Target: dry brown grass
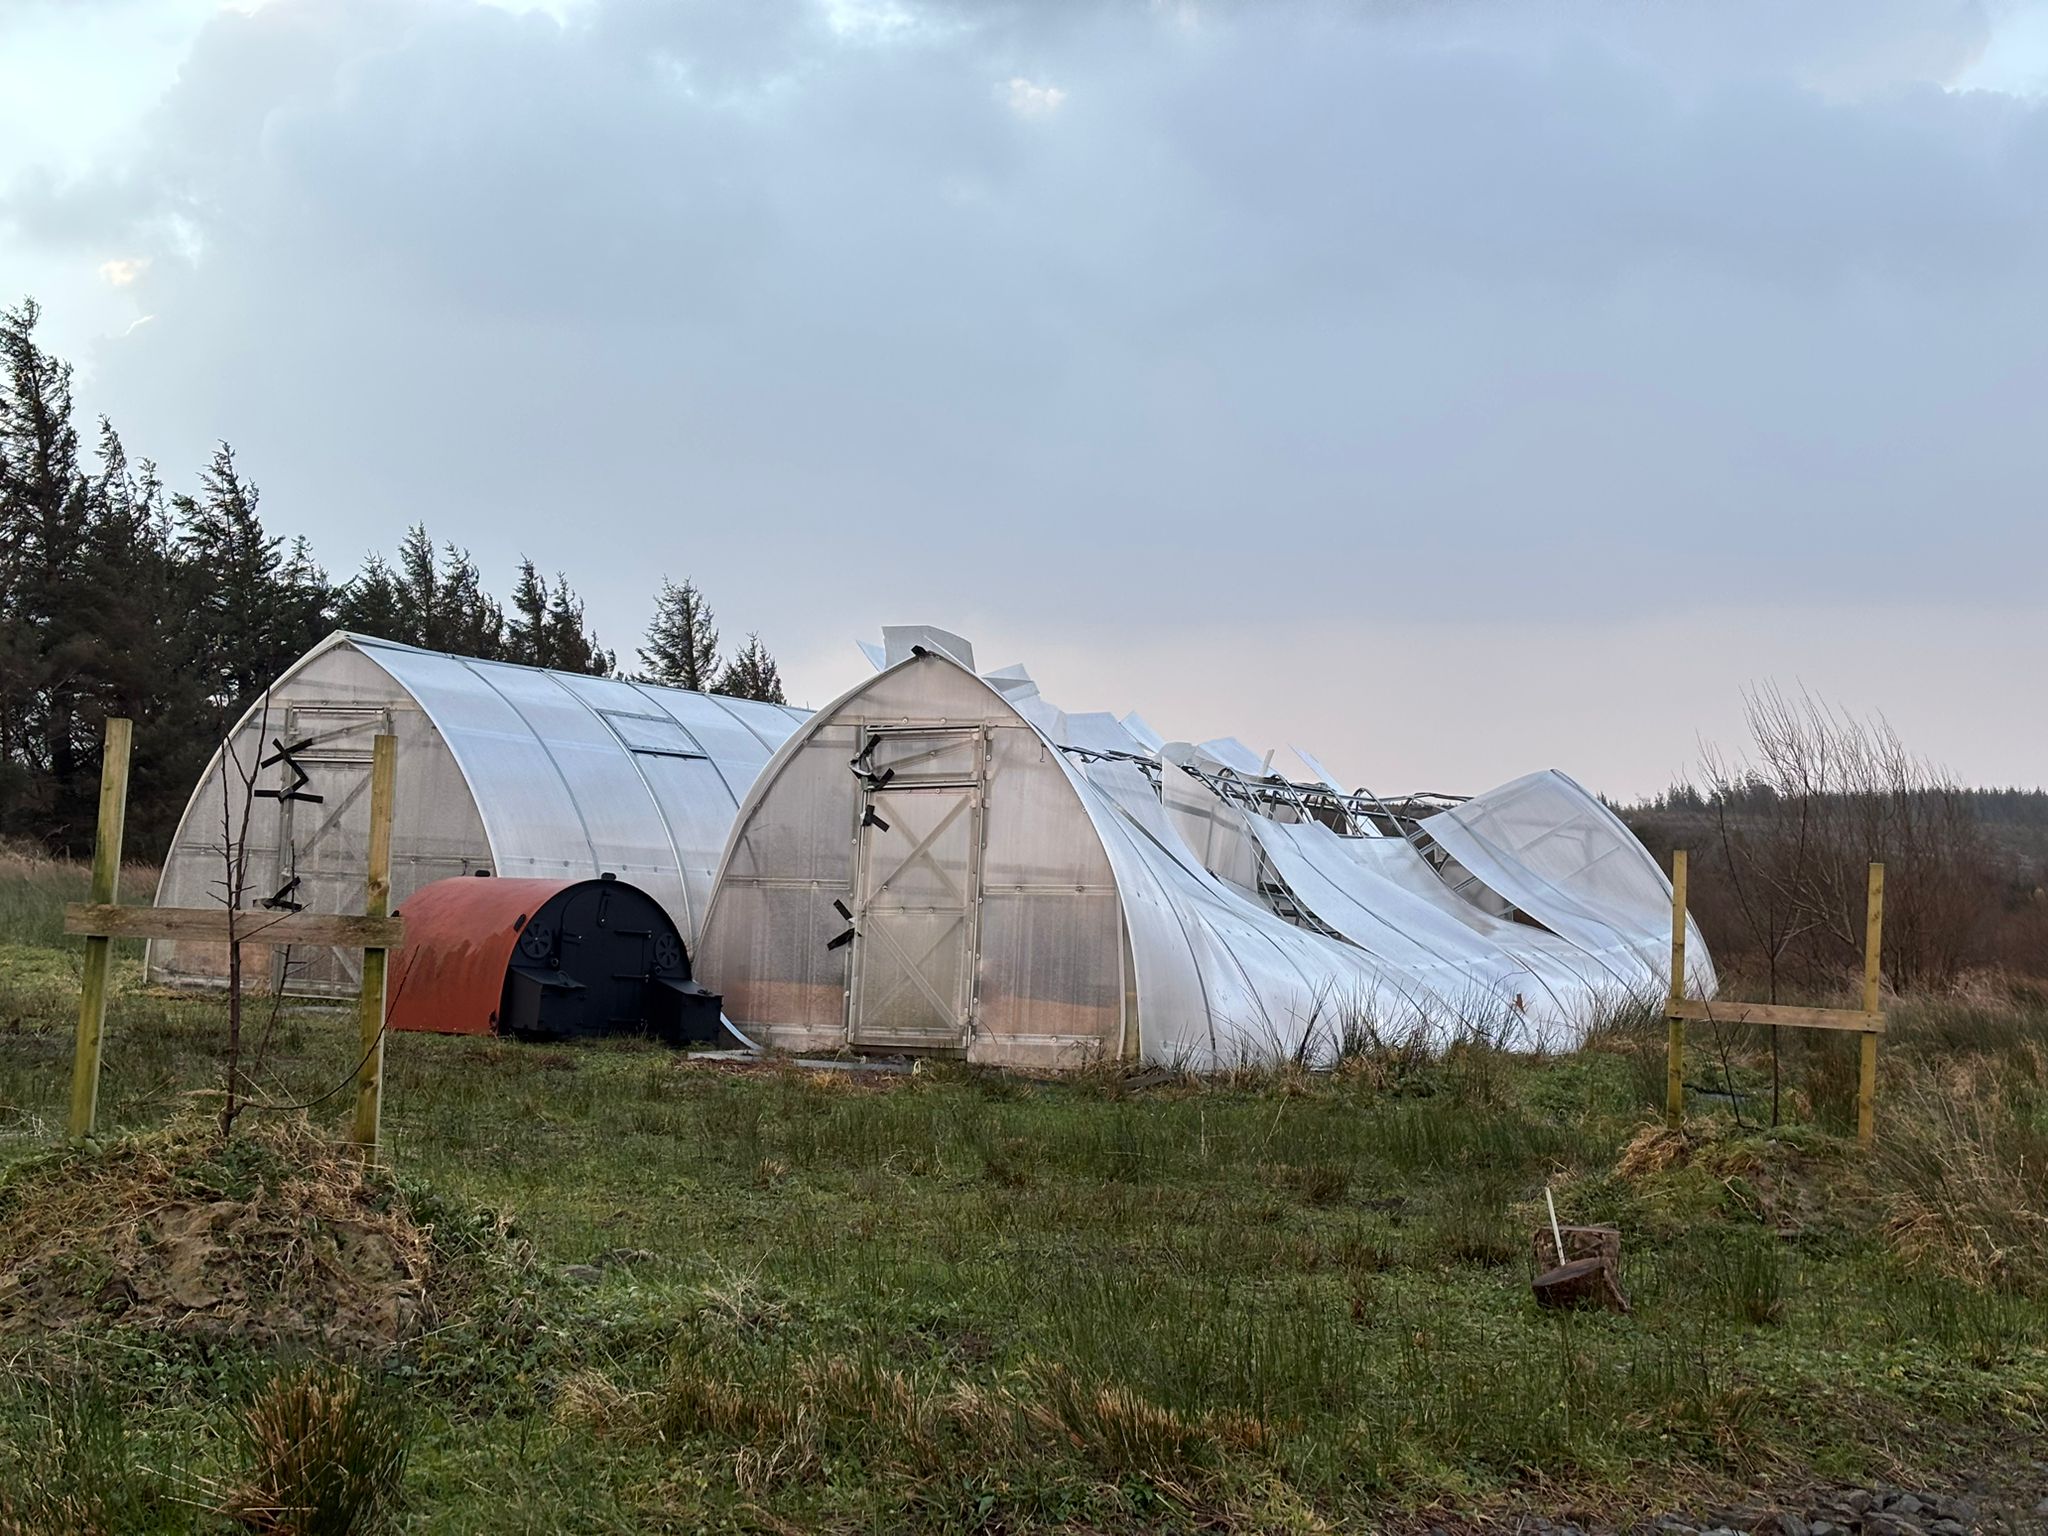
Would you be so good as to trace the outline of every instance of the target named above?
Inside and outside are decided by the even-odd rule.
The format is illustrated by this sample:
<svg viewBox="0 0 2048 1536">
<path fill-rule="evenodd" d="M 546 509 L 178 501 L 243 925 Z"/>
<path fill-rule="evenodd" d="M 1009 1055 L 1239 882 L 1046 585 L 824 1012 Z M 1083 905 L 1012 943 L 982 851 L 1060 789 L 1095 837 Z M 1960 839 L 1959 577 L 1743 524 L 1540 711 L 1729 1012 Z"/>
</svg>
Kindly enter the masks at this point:
<svg viewBox="0 0 2048 1536">
<path fill-rule="evenodd" d="M 602 1436 L 638 1424 L 646 1394 L 628 1392 L 599 1369 L 587 1368 L 568 1373 L 557 1387 L 552 1415 L 554 1422 L 561 1428 Z"/>
<path fill-rule="evenodd" d="M 405 1434 L 395 1400 L 377 1393 L 359 1373 L 317 1362 L 297 1372 L 275 1378 L 250 1402 L 241 1419 L 249 1469 L 222 1511 L 250 1530 L 270 1536 L 354 1536 L 379 1528 L 396 1497 L 406 1458 Z"/>
<path fill-rule="evenodd" d="M 1082 1455 L 1113 1474 L 1141 1473 L 1159 1480 L 1163 1487 L 1196 1485 L 1220 1466 L 1227 1451 L 1261 1453 L 1271 1449 L 1273 1434 L 1261 1421 L 1246 1415 L 1213 1411 L 1191 1417 L 1151 1401 L 1124 1383 L 1086 1383 L 1062 1365 L 1039 1366 L 1030 1373 L 1033 1395 L 1024 1408 L 1029 1421 L 1065 1440 Z"/>
<path fill-rule="evenodd" d="M 1628 1143 L 1617 1162 L 1616 1171 L 1623 1178 L 1634 1180 L 1682 1166 L 1689 1160 L 1692 1146 L 1684 1130 L 1664 1125 L 1645 1126 Z"/>
<path fill-rule="evenodd" d="M 1277 1440 L 1268 1425 L 1246 1414 L 1211 1411 L 1192 1416 L 1153 1401 L 1126 1384 L 1085 1379 L 1064 1365 L 1032 1362 L 1001 1383 L 929 1382 L 874 1357 L 833 1354 L 798 1358 L 778 1379 L 740 1381 L 721 1368 L 714 1350 L 680 1356 L 660 1393 L 638 1396 L 623 1393 L 606 1381 L 576 1380 L 558 1403 L 557 1413 L 605 1434 L 648 1429 L 672 1441 L 702 1436 L 730 1443 L 736 1481 L 754 1493 L 816 1474 L 836 1451 L 854 1450 L 865 1463 L 892 1466 L 906 1476 L 923 1477 L 956 1468 L 964 1455 L 989 1460 L 1059 1456 L 1078 1459 L 1111 1478 L 1142 1477 L 1173 1497 L 1194 1500 L 1233 1456 L 1272 1454 Z"/>
<path fill-rule="evenodd" d="M 118 1141 L 103 1151 L 65 1151 L 23 1166 L 0 1185 L 0 1333 L 65 1331 L 121 1323 L 190 1334 L 261 1341 L 315 1341 L 352 1352 L 386 1353 L 417 1330 L 426 1300 L 431 1242 L 385 1175 L 295 1117 L 261 1120 L 224 1144 L 210 1121 L 185 1120 L 162 1132 Z"/>
<path fill-rule="evenodd" d="M 1902 1253 L 1925 1267 L 1973 1286 L 2038 1294 L 2048 1287 L 2048 1137 L 2030 1125 L 2011 1102 L 2010 1058 L 1961 1057 L 1909 1074 L 1889 1107 L 1877 1157 L 1887 1186 L 1888 1234 Z"/>
</svg>

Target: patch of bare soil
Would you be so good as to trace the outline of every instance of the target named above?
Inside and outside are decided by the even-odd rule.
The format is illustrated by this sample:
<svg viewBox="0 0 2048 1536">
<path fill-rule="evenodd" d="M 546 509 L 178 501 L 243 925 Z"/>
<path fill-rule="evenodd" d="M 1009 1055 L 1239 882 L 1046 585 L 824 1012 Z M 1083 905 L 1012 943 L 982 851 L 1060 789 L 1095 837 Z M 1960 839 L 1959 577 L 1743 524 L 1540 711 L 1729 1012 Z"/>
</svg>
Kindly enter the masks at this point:
<svg viewBox="0 0 2048 1536">
<path fill-rule="evenodd" d="M 295 1340 L 355 1354 L 386 1355 L 418 1331 L 427 1308 L 432 1259 L 431 1230 L 418 1221 L 390 1176 L 295 1118 L 257 1121 L 223 1143 L 211 1123 L 188 1123 L 92 1149 L 63 1150 L 19 1167 L 0 1183 L 0 1336 L 126 1326 L 265 1344 Z"/>
</svg>

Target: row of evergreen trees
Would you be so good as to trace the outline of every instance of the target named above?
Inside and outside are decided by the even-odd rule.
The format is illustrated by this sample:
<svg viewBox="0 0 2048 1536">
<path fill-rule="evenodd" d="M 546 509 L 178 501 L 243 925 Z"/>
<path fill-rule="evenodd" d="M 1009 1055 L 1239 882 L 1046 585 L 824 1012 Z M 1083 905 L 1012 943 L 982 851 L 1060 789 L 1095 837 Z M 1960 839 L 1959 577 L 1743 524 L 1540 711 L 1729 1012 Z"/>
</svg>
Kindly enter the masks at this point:
<svg viewBox="0 0 2048 1536">
<path fill-rule="evenodd" d="M 60 851 L 85 851 L 92 840 L 103 719 L 120 714 L 146 723 L 148 750 L 138 754 L 130 783 L 128 849 L 149 858 L 165 848 L 191 786 L 228 726 L 298 656 L 336 627 L 466 655 L 607 676 L 617 662 L 586 622 L 583 604 L 561 573 L 547 579 L 525 558 L 508 604 L 491 595 L 468 551 L 434 543 L 423 524 L 410 529 L 392 561 L 374 553 L 351 580 L 332 582 L 303 536 L 287 540 L 264 529 L 257 490 L 222 443 L 191 492 L 169 490 L 151 460 L 131 460 L 114 426 L 102 417 L 90 451 L 75 425 L 71 367 L 38 344 L 39 307 L 31 300 L 0 312 L 0 837 L 27 838 Z M 642 680 L 782 702 L 777 667 L 756 636 L 723 661 L 710 607 L 692 582 L 664 582 L 640 658 Z"/>
</svg>

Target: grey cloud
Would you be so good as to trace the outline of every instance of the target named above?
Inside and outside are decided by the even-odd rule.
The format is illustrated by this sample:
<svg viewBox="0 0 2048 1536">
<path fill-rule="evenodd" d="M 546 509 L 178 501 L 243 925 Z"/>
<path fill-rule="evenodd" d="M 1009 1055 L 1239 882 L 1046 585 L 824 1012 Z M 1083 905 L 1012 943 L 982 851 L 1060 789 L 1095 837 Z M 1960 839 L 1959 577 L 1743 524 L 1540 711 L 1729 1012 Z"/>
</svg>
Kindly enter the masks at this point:
<svg viewBox="0 0 2048 1536">
<path fill-rule="evenodd" d="M 2047 462 L 2030 417 L 2047 369 L 2038 335 L 2048 120 L 2037 103 L 1941 91 L 1996 21 L 1976 5 L 1733 6 L 1603 6 L 918 7 L 901 31 L 837 33 L 819 7 L 592 2 L 561 22 L 448 0 L 305 1 L 212 20 L 128 164 L 76 187 L 18 182 L 6 212 L 27 239 L 161 238 L 173 216 L 199 234 L 196 260 L 163 243 L 141 286 L 158 322 L 97 358 L 103 403 L 158 453 L 232 435 L 261 469 L 268 496 L 342 564 L 417 516 L 467 543 L 570 566 L 615 638 L 639 619 L 655 569 L 700 570 L 748 624 L 870 628 L 879 572 L 906 616 L 958 592 L 1047 614 L 1441 613 L 1448 601 L 1570 615 L 1660 601 L 1674 570 L 1753 593 L 2015 593 L 2047 549 L 2028 500 Z M 1063 91 L 1058 109 L 1026 120 L 1005 104 L 1012 78 Z"/>
</svg>

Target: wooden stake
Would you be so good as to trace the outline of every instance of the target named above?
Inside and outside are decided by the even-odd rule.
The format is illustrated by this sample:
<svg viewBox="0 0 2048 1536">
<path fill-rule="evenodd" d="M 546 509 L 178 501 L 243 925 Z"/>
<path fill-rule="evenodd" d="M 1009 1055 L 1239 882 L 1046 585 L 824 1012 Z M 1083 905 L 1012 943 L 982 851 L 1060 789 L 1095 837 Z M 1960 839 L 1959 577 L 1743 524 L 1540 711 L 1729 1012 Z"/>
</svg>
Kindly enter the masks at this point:
<svg viewBox="0 0 2048 1536">
<path fill-rule="evenodd" d="M 1866 1014 L 1877 1014 L 1880 999 L 1882 927 L 1883 923 L 1884 867 L 1880 862 L 1869 866 L 1864 964 L 1863 1009 Z M 1867 1148 L 1874 1142 L 1874 1110 L 1878 1038 L 1876 1032 L 1864 1032 L 1860 1040 L 1858 1115 L 1858 1141 Z"/>
<path fill-rule="evenodd" d="M 358 1014 L 362 1060 L 357 1075 L 353 1140 L 373 1156 L 380 1141 L 386 995 L 387 951 L 381 947 L 364 950 Z M 395 736 L 380 733 L 374 740 L 370 804 L 370 819 L 365 916 L 382 919 L 389 916 L 391 841 L 397 742 Z"/>
<path fill-rule="evenodd" d="M 86 938 L 79 1019 L 75 1038 L 73 1079 L 68 1131 L 72 1138 L 89 1137 L 94 1126 L 102 1050 L 105 1012 L 112 963 L 112 939 L 103 935 Z M 109 717 L 106 721 L 95 849 L 91 880 L 91 900 L 109 905 L 116 900 L 123 843 L 132 725 L 127 718 Z"/>
<path fill-rule="evenodd" d="M 1685 1000 L 1686 992 L 1685 956 L 1687 931 L 1688 854 L 1685 849 L 1673 853 L 1671 967 L 1669 1003 L 1675 1005 Z M 1673 1011 L 1668 1016 L 1667 1063 L 1667 1123 L 1674 1128 L 1682 1127 L 1684 1116 L 1683 1060 L 1685 1028 L 1683 1020 Z"/>
</svg>

